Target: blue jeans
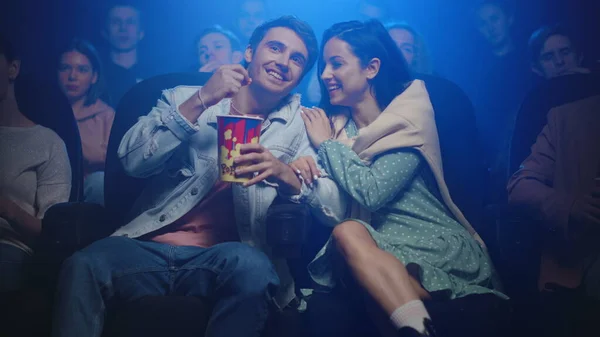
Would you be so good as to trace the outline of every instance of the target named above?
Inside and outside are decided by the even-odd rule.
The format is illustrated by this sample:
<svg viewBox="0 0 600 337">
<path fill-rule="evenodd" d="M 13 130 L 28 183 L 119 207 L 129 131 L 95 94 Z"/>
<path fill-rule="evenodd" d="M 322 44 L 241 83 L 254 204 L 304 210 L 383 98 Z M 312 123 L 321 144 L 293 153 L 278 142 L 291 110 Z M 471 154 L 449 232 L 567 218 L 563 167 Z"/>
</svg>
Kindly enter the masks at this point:
<svg viewBox="0 0 600 337">
<path fill-rule="evenodd" d="M 130 301 L 151 295 L 172 295 L 195 296 L 209 298 L 214 305 L 205 336 L 260 336 L 267 319 L 271 297 L 279 283 L 279 279 L 266 255 L 248 245 L 236 242 L 222 243 L 209 248 L 169 245 L 121 237 L 110 237 L 96 242 L 72 256 L 64 262 L 60 275 L 53 328 L 53 335 L 57 337 L 100 337 L 102 333 L 106 306 L 114 298 Z"/>
</svg>

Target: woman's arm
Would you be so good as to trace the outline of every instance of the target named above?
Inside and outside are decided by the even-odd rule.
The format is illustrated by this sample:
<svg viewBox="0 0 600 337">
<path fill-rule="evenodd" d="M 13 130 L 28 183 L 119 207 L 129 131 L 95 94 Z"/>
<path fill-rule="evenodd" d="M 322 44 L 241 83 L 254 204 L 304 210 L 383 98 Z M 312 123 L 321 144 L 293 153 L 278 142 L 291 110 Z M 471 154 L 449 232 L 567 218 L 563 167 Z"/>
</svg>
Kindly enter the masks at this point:
<svg viewBox="0 0 600 337">
<path fill-rule="evenodd" d="M 376 157 L 372 165 L 366 165 L 352 149 L 338 141 L 326 140 L 319 148 L 319 158 L 328 173 L 338 185 L 360 204 L 370 211 L 375 211 L 384 206 L 411 183 L 420 169 L 422 160 L 419 154 L 414 151 L 406 149 L 395 150 Z"/>
</svg>

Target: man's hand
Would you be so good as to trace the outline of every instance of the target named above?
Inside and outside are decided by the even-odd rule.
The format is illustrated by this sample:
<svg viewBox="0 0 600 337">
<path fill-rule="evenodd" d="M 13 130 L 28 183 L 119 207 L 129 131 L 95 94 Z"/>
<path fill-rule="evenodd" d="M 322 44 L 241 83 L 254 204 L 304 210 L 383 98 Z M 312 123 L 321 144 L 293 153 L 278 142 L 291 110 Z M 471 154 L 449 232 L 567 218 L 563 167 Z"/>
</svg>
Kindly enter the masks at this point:
<svg viewBox="0 0 600 337">
<path fill-rule="evenodd" d="M 312 156 L 303 156 L 294 161 L 294 162 L 290 163 L 290 167 L 295 171 L 295 173 L 301 176 L 306 184 L 310 186 L 315 181 L 322 175 L 318 168 Z"/>
<path fill-rule="evenodd" d="M 224 65 L 218 68 L 203 87 L 201 91 L 202 99 L 207 107 L 211 106 L 226 98 L 230 98 L 236 95 L 242 87 L 250 84 L 251 80 L 246 69 L 237 63 L 232 65 Z"/>
<path fill-rule="evenodd" d="M 290 167 L 273 156 L 270 151 L 259 144 L 244 144 L 240 146 L 240 155 L 234 159 L 234 165 L 237 166 L 235 172 L 236 176 L 258 173 L 257 175 L 251 178 L 248 182 L 244 183 L 245 187 L 251 186 L 268 178 L 275 178 L 282 188 L 286 189 L 285 193 L 296 194 L 300 193 L 301 183 L 299 179 Z"/>
<path fill-rule="evenodd" d="M 209 62 L 200 67 L 198 71 L 201 72 L 213 72 L 221 66 L 221 65 L 223 65 L 216 61 L 213 61 Z"/>
<path fill-rule="evenodd" d="M 178 108 L 182 115 L 191 123 L 195 123 L 199 117 L 204 111 L 204 109 L 216 104 L 224 98 L 232 97 L 239 92 L 240 88 L 251 83 L 251 80 L 245 68 L 238 64 L 233 65 L 226 65 L 219 67 L 202 88 L 198 92 L 183 103 Z"/>
<path fill-rule="evenodd" d="M 309 139 L 314 147 L 317 148 L 326 140 L 331 139 L 332 135 L 332 129 L 331 122 L 322 109 L 318 108 L 305 108 L 303 107 L 301 111 L 301 116 L 304 121 Z"/>
<path fill-rule="evenodd" d="M 569 224 L 571 225 L 588 227 L 593 226 L 600 229 L 600 186 L 595 186 L 595 187 L 590 194 L 575 201 L 571 209 L 569 216 Z M 595 184 L 598 185 L 598 180 Z"/>
</svg>

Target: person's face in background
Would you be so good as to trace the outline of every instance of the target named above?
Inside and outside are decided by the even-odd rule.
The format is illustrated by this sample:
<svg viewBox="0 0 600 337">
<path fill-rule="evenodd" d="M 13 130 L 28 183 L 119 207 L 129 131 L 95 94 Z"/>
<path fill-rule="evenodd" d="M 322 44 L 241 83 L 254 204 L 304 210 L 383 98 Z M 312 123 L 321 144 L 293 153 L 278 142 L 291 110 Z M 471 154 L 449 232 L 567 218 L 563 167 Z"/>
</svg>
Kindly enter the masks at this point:
<svg viewBox="0 0 600 337">
<path fill-rule="evenodd" d="M 19 73 L 20 67 L 20 61 L 16 60 L 9 62 L 4 54 L 0 54 L 0 102 L 4 101 L 8 97 L 9 89 L 11 85 L 16 79 Z"/>
<path fill-rule="evenodd" d="M 228 37 L 218 32 L 210 33 L 203 36 L 198 42 L 197 49 L 200 67 L 209 72 L 213 71 L 221 65 L 239 63 L 241 60 L 242 55 L 240 51 L 234 51 Z"/>
<path fill-rule="evenodd" d="M 547 79 L 573 73 L 581 66 L 582 59 L 577 53 L 568 37 L 561 35 L 551 35 L 546 41 L 540 53 L 538 61 L 538 66 L 533 66 L 532 69 L 535 73 Z"/>
<path fill-rule="evenodd" d="M 239 15 L 237 24 L 240 32 L 245 40 L 249 40 L 252 34 L 256 28 L 266 21 L 266 12 L 265 3 L 260 0 L 247 0 L 242 2 Z"/>
<path fill-rule="evenodd" d="M 88 58 L 83 54 L 76 51 L 70 51 L 62 54 L 58 70 L 58 74 L 59 86 L 71 103 L 85 98 L 93 84 L 97 83 L 97 74 Z"/>
<path fill-rule="evenodd" d="M 107 40 L 112 50 L 120 52 L 126 52 L 136 49 L 138 44 L 144 38 L 144 33 L 141 28 L 140 15 L 139 11 L 133 7 L 125 6 L 116 6 L 110 10 L 103 35 Z"/>
<path fill-rule="evenodd" d="M 264 37 L 254 50 L 248 47 L 245 53 L 245 61 L 249 63 L 248 68 L 249 75 L 252 80 L 251 86 L 257 86 L 263 91 L 278 97 L 283 97 L 291 92 L 298 84 L 302 78 L 308 57 L 308 51 L 304 42 L 295 32 L 288 28 L 282 27 L 274 27 L 267 31 Z"/>
<path fill-rule="evenodd" d="M 507 43 L 511 40 L 510 31 L 514 20 L 512 16 L 508 16 L 502 9 L 492 4 L 485 4 L 479 8 L 476 13 L 476 25 L 478 30 L 481 35 L 493 48 L 496 47 L 501 46 Z"/>
<path fill-rule="evenodd" d="M 372 19 L 383 20 L 385 16 L 385 12 L 384 9 L 374 4 L 364 0 L 359 0 L 359 14 L 363 20 Z"/>
<path fill-rule="evenodd" d="M 389 33 L 392 38 L 402 53 L 408 65 L 411 67 L 413 66 L 416 51 L 415 48 L 415 38 L 412 33 L 405 29 L 397 28 L 393 28 L 389 30 Z"/>
</svg>

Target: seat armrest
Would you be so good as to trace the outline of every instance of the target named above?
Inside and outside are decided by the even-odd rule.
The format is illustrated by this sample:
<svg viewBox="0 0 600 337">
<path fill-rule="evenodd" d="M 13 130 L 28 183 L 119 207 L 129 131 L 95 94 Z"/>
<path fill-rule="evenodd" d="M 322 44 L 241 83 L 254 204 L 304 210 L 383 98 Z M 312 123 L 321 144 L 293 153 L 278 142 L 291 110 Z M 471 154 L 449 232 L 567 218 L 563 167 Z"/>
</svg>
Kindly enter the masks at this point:
<svg viewBox="0 0 600 337">
<path fill-rule="evenodd" d="M 266 222 L 267 242 L 272 249 L 275 256 L 289 258 L 299 257 L 302 252 L 302 246 L 306 241 L 309 228 L 312 222 L 311 212 L 309 206 L 305 204 L 285 203 L 275 203 L 270 206 L 267 212 Z"/>
<path fill-rule="evenodd" d="M 96 204 L 79 202 L 56 204 L 46 211 L 42 224 L 42 231 L 37 243 L 36 251 L 40 250 L 52 254 L 53 252 L 72 253 L 94 242 L 111 234 L 112 229 L 107 222 L 108 217 L 106 211 L 103 206 Z"/>
</svg>

